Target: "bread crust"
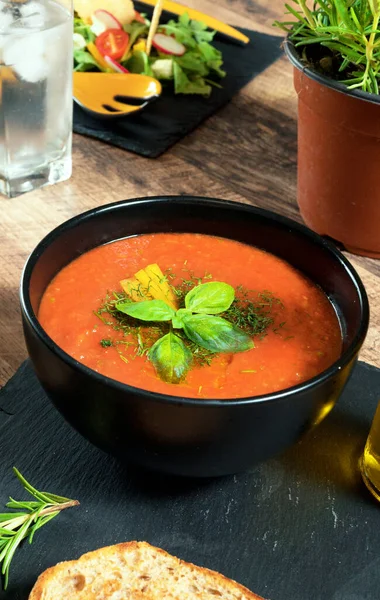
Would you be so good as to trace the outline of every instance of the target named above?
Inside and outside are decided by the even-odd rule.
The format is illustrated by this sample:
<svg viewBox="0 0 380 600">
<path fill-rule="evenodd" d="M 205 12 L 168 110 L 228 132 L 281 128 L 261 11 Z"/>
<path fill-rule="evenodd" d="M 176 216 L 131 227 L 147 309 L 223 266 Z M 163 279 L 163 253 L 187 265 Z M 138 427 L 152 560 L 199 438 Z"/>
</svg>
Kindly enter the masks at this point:
<svg viewBox="0 0 380 600">
<path fill-rule="evenodd" d="M 252 592 L 242 585 L 215 571 L 186 562 L 170 554 L 162 549 L 152 546 L 146 542 L 132 541 L 98 549 L 83 555 L 77 560 L 62 562 L 44 571 L 39 577 L 29 596 L 29 600 L 61 600 L 64 596 L 59 598 L 49 594 L 49 587 L 64 574 L 69 574 L 73 570 L 78 573 L 81 567 L 91 563 L 96 564 L 98 559 L 105 560 L 132 556 L 136 556 L 136 569 L 141 568 L 141 555 L 147 553 L 148 557 L 156 559 L 160 557 L 171 565 L 171 569 L 178 573 L 189 572 L 196 576 L 205 577 L 219 588 L 223 588 L 239 600 L 263 600 L 263 598 Z M 155 594 L 147 593 L 137 589 L 131 591 L 131 600 L 151 600 L 158 598 Z M 69 596 L 73 600 L 77 597 L 82 599 L 91 600 L 96 596 L 78 593 Z M 203 597 L 197 593 L 189 596 L 196 598 Z M 222 595 L 215 590 L 215 600 Z M 102 598 L 107 598 L 107 593 L 105 589 Z M 185 600 L 184 596 L 180 593 L 177 597 Z M 170 598 L 176 598 L 170 590 Z M 164 596 L 160 595 L 161 599 L 165 600 Z"/>
</svg>

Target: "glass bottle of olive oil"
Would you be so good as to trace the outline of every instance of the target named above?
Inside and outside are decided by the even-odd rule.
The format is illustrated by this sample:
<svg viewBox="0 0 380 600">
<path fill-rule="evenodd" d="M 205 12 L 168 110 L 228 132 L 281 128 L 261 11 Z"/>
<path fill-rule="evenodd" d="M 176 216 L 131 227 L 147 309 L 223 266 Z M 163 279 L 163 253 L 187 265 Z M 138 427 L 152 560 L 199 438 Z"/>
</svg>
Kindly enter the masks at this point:
<svg viewBox="0 0 380 600">
<path fill-rule="evenodd" d="M 361 471 L 364 482 L 367 487 L 376 499 L 380 501 L 380 404 L 379 404 L 372 424 L 361 461 Z"/>
</svg>

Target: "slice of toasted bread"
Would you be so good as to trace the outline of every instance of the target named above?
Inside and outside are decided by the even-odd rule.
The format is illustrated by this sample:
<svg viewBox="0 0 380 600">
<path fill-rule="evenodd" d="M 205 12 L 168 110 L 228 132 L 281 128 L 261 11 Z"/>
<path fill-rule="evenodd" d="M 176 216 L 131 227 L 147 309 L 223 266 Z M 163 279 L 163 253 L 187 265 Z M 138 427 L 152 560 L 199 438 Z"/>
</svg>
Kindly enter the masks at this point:
<svg viewBox="0 0 380 600">
<path fill-rule="evenodd" d="M 29 600 L 184 600 L 200 599 L 205 600 L 263 600 L 261 598 L 236 582 L 216 572 L 184 562 L 162 550 L 143 542 L 133 541 L 99 549 L 81 556 L 78 560 L 60 563 L 41 574 L 29 596 Z"/>
</svg>

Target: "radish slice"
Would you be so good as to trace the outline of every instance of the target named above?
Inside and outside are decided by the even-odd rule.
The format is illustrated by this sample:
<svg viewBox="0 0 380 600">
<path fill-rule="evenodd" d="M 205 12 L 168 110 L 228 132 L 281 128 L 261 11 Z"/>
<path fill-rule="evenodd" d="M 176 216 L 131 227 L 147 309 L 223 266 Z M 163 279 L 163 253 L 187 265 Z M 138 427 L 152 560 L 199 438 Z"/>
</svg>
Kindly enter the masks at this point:
<svg viewBox="0 0 380 600">
<path fill-rule="evenodd" d="M 110 29 L 122 29 L 122 25 L 121 24 L 111 13 L 107 11 L 102 9 L 97 9 L 94 13 L 96 20 L 101 22 L 105 26 L 105 30 Z"/>
<path fill-rule="evenodd" d="M 115 72 L 122 73 L 129 73 L 129 71 L 119 63 L 108 56 L 104 56 L 104 58 L 107 63 Z"/>
<path fill-rule="evenodd" d="M 156 33 L 153 38 L 152 45 L 160 52 L 166 54 L 178 56 L 182 56 L 186 52 L 186 48 L 183 44 L 179 42 L 174 38 L 170 36 L 160 33 Z"/>
<path fill-rule="evenodd" d="M 106 31 L 106 27 L 103 21 L 99 20 L 94 13 L 91 18 L 92 23 L 90 27 L 90 29 L 97 37 Z"/>
</svg>

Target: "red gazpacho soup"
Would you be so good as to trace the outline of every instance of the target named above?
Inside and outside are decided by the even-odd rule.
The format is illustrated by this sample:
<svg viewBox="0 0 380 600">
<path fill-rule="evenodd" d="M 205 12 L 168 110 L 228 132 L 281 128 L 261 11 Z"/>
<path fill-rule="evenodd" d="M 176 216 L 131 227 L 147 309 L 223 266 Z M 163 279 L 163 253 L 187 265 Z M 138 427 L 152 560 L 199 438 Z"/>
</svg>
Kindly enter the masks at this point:
<svg viewBox="0 0 380 600">
<path fill-rule="evenodd" d="M 193 233 L 157 233 L 126 238 L 100 246 L 85 253 L 62 269 L 48 285 L 41 302 L 38 317 L 42 326 L 56 344 L 75 359 L 95 371 L 118 381 L 143 389 L 175 396 L 209 399 L 231 399 L 261 395 L 285 389 L 312 378 L 330 366 L 341 355 L 342 339 L 340 325 L 332 304 L 319 287 L 286 262 L 258 248 L 228 239 Z"/>
</svg>

